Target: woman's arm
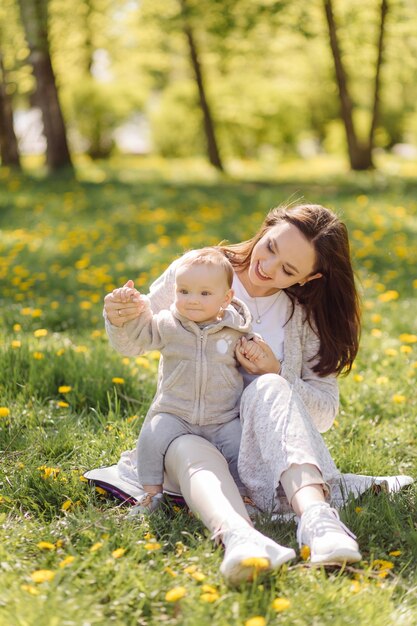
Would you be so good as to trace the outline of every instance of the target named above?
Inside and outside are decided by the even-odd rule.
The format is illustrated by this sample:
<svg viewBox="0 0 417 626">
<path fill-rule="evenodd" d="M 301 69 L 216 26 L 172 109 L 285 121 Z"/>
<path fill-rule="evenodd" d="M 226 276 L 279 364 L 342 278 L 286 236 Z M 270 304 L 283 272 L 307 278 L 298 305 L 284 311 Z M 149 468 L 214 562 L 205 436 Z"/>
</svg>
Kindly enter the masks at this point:
<svg viewBox="0 0 417 626">
<path fill-rule="evenodd" d="M 293 359 L 285 357 L 281 370 L 281 374 L 292 386 L 304 402 L 318 431 L 322 433 L 328 430 L 332 425 L 337 414 L 339 406 L 339 391 L 336 375 L 321 377 L 312 369 L 317 362 L 316 356 L 319 348 L 319 339 L 308 323 L 304 321 L 301 331 L 301 336 L 297 337 L 297 346 L 301 351 L 301 370 L 299 374 L 291 364 Z"/>
</svg>

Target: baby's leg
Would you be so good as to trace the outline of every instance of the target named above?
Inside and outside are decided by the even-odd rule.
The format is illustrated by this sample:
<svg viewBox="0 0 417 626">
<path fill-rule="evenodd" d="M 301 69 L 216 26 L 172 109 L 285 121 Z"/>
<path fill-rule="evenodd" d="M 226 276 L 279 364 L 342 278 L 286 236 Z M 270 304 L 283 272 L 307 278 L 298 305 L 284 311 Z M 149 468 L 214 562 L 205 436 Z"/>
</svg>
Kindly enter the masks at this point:
<svg viewBox="0 0 417 626">
<path fill-rule="evenodd" d="M 238 471 L 238 461 L 241 433 L 242 432 L 240 419 L 238 417 L 223 424 L 204 427 L 204 431 L 203 436 L 213 443 L 226 459 L 228 463 L 230 472 L 242 496 L 246 495 L 246 489 L 240 479 Z"/>
<path fill-rule="evenodd" d="M 139 436 L 137 444 L 137 461 L 139 481 L 146 493 L 153 495 L 157 493 L 162 493 L 162 487 L 164 472 L 164 458 L 167 449 L 174 439 L 189 432 L 186 423 L 176 416 L 165 413 L 155 415 L 148 421 L 144 423 Z"/>
</svg>

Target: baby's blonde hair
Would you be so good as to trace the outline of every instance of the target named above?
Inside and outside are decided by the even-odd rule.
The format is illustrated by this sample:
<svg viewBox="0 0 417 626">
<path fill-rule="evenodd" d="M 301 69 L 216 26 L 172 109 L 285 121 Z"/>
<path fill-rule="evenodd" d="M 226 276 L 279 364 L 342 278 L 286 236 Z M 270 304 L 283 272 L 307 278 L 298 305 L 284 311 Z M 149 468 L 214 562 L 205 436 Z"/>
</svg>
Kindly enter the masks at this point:
<svg viewBox="0 0 417 626">
<path fill-rule="evenodd" d="M 193 265 L 206 265 L 217 266 L 224 270 L 229 289 L 232 287 L 234 271 L 231 263 L 220 249 L 214 246 L 212 247 L 206 247 L 199 249 L 190 250 L 181 257 L 180 258 L 177 266 L 177 270 L 181 267 L 189 267 Z"/>
</svg>

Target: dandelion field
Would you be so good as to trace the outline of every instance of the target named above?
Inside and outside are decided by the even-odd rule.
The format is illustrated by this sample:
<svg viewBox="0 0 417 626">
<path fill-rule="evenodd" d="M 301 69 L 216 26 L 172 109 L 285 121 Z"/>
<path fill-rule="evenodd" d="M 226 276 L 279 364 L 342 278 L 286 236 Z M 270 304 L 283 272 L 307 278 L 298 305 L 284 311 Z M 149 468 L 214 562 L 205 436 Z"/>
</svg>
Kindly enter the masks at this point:
<svg viewBox="0 0 417 626">
<path fill-rule="evenodd" d="M 160 165 L 141 163 L 121 168 L 81 165 L 77 182 L 58 178 L 51 180 L 0 170 L 0 468 L 0 626 L 147 625 L 226 626 L 388 624 L 415 625 L 417 610 L 417 502 L 415 486 L 393 496 L 368 494 L 348 503 L 341 516 L 358 537 L 364 560 L 354 567 L 330 570 L 312 567 L 301 557 L 274 575 L 236 589 L 227 588 L 218 571 L 223 551 L 215 547 L 200 522 L 183 510 L 172 506 L 143 523 L 125 520 L 127 508 L 90 487 L 81 476 L 88 469 L 116 462 L 121 452 L 133 446 L 155 389 L 158 353 L 135 358 L 123 358 L 109 348 L 102 324 L 102 299 L 107 292 L 132 277 L 143 292 L 172 259 L 187 248 L 248 238 L 258 227 L 268 209 L 291 198 L 322 203 L 337 211 L 349 227 L 354 263 L 363 300 L 363 330 L 360 353 L 351 375 L 340 379 L 341 406 L 335 427 L 324 436 L 341 471 L 380 475 L 400 473 L 417 476 L 417 322 L 417 183 L 414 178 L 386 173 L 349 175 L 331 171 L 308 178 L 300 164 L 283 179 L 219 178 L 208 171 L 196 172 L 184 165 L 179 177 Z M 279 542 L 295 547 L 295 524 L 259 518 L 258 527 Z"/>
</svg>

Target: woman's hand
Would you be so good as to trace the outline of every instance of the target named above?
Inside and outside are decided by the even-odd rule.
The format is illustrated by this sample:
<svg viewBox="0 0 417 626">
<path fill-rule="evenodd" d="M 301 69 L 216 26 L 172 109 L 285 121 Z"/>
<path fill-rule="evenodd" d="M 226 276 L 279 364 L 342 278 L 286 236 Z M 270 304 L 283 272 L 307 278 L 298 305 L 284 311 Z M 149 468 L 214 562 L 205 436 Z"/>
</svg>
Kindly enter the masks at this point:
<svg viewBox="0 0 417 626">
<path fill-rule="evenodd" d="M 130 279 L 123 287 L 114 290 L 105 296 L 104 301 L 104 307 L 107 317 L 111 324 L 118 327 L 122 327 L 125 323 L 139 317 L 145 307 L 144 303 L 139 292 L 134 287 L 134 282 Z"/>
<path fill-rule="evenodd" d="M 249 374 L 260 375 L 268 373 L 273 373 L 280 374 L 281 370 L 281 362 L 277 359 L 269 345 L 259 338 L 255 336 L 253 340 L 249 341 L 244 337 L 241 338 L 236 347 L 236 357 L 239 363 Z M 250 360 L 252 352 L 251 345 L 254 341 L 262 350 L 263 354 L 260 356 L 258 352 L 254 361 Z"/>
</svg>

